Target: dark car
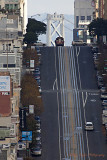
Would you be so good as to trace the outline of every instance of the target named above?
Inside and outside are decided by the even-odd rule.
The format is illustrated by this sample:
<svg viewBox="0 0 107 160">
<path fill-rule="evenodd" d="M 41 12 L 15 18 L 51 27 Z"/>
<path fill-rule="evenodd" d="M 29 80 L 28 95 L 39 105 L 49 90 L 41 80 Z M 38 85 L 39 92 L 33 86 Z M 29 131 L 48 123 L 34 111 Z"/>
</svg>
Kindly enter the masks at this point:
<svg viewBox="0 0 107 160">
<path fill-rule="evenodd" d="M 33 74 L 40 74 L 40 70 L 36 69 L 33 71 Z"/>
<path fill-rule="evenodd" d="M 41 140 L 41 134 L 38 132 L 36 132 L 36 140 Z"/>
<path fill-rule="evenodd" d="M 106 106 L 107 104 L 107 100 L 103 100 L 102 103 L 103 106 Z"/>
<path fill-rule="evenodd" d="M 92 47 L 92 53 L 98 53 L 98 48 L 99 47 L 96 46 Z"/>
<path fill-rule="evenodd" d="M 35 145 L 37 146 L 41 146 L 41 140 L 36 140 Z"/>
<path fill-rule="evenodd" d="M 39 116 L 35 116 L 35 120 L 39 122 L 41 122 L 40 119 L 40 117 Z"/>
<path fill-rule="evenodd" d="M 98 87 L 100 90 L 103 86 L 104 88 L 104 82 L 100 81 L 98 81 Z"/>
<path fill-rule="evenodd" d="M 40 51 L 40 49 L 37 45 L 35 48 L 38 54 Z"/>
<path fill-rule="evenodd" d="M 34 78 L 37 80 L 40 79 L 40 74 L 34 74 Z"/>
<path fill-rule="evenodd" d="M 41 80 L 39 79 L 37 79 L 35 78 L 38 86 L 42 85 L 41 84 Z"/>
<path fill-rule="evenodd" d="M 103 93 L 107 92 L 107 87 L 102 87 L 100 90 L 101 93 Z"/>
</svg>

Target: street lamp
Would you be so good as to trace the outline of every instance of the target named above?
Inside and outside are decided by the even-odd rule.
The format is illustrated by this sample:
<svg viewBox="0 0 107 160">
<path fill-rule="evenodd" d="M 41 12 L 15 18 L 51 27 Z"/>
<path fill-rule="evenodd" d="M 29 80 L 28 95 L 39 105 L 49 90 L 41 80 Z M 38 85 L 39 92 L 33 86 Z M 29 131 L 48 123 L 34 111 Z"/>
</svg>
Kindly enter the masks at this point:
<svg viewBox="0 0 107 160">
<path fill-rule="evenodd" d="M 32 20 L 32 17 L 37 16 L 37 15 L 40 16 L 40 14 L 34 14 L 36 15 L 32 15 L 31 18 Z"/>
</svg>

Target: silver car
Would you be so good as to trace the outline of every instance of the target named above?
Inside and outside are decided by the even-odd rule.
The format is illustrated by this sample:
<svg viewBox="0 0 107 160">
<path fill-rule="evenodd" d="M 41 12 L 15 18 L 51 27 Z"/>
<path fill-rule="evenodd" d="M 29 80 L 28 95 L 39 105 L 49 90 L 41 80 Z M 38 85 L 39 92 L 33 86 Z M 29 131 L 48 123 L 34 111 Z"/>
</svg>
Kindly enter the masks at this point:
<svg viewBox="0 0 107 160">
<path fill-rule="evenodd" d="M 103 92 L 105 93 L 101 93 L 101 99 L 107 99 L 107 92 Z"/>
<path fill-rule="evenodd" d="M 37 147 L 39 146 L 36 147 L 31 149 L 31 154 L 34 155 L 41 155 L 42 152 L 41 147 Z"/>
</svg>

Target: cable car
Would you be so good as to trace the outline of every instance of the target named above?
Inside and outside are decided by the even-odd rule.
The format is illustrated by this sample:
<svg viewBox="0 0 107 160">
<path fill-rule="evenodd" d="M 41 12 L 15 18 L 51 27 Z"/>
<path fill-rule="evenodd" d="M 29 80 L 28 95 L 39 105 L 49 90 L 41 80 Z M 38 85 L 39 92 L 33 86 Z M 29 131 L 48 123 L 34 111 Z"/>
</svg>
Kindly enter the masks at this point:
<svg viewBox="0 0 107 160">
<path fill-rule="evenodd" d="M 64 38 L 62 37 L 57 37 L 55 41 L 55 45 L 58 46 L 64 46 Z"/>
</svg>

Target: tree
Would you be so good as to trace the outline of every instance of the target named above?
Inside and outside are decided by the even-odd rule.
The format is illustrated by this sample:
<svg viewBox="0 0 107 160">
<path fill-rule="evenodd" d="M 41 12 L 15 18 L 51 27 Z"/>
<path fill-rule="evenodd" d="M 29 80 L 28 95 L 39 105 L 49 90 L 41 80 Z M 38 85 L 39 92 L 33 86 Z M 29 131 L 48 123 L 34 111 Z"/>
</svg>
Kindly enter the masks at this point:
<svg viewBox="0 0 107 160">
<path fill-rule="evenodd" d="M 29 105 L 34 105 L 34 111 L 36 115 L 38 115 L 43 111 L 43 107 L 42 100 L 40 97 L 39 99 L 40 95 L 38 88 L 37 83 L 33 76 L 30 74 L 25 74 L 23 78 L 22 77 L 21 86 L 22 90 L 21 91 L 21 102 L 24 107 L 29 107 Z"/>
<path fill-rule="evenodd" d="M 28 115 L 26 119 L 27 127 L 27 129 L 25 130 L 31 131 L 35 131 L 36 125 L 35 121 L 34 116 L 30 115 Z"/>
<path fill-rule="evenodd" d="M 107 35 L 107 20 L 105 20 L 102 18 L 99 18 L 95 19 L 88 25 L 90 36 L 95 36 L 96 34 L 99 42 L 99 37 L 105 35 Z"/>
<path fill-rule="evenodd" d="M 34 67 L 38 66 L 38 62 L 39 56 L 37 55 L 37 51 L 33 49 L 28 48 L 24 50 L 23 55 L 23 65 L 26 65 L 26 67 L 30 67 L 30 60 L 34 60 Z M 28 64 L 27 65 L 27 63 L 28 63 Z"/>
<path fill-rule="evenodd" d="M 28 19 L 27 30 L 26 28 L 27 33 L 26 33 L 23 41 L 25 42 L 23 43 L 29 44 L 36 43 L 38 39 L 38 36 L 41 34 L 45 34 L 46 32 L 46 24 L 44 23 L 31 18 Z"/>
<path fill-rule="evenodd" d="M 25 35 L 24 39 L 24 43 L 29 44 L 31 44 L 37 42 L 38 38 L 37 34 L 32 32 L 27 32 Z"/>
</svg>

